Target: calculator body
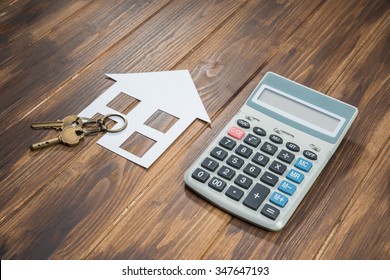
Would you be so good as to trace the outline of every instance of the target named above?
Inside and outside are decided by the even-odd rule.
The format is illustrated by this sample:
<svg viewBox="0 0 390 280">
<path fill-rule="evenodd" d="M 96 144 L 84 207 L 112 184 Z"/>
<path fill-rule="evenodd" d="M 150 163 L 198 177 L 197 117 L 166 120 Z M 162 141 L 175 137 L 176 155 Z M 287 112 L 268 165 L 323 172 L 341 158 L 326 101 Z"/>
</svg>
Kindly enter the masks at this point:
<svg viewBox="0 0 390 280">
<path fill-rule="evenodd" d="M 273 231 L 278 231 L 284 227 L 335 151 L 357 115 L 357 108 L 313 90 L 276 74 L 268 72 L 238 112 L 228 123 L 194 163 L 185 174 L 185 182 L 188 187 L 209 201 L 230 213 L 257 226 Z"/>
</svg>

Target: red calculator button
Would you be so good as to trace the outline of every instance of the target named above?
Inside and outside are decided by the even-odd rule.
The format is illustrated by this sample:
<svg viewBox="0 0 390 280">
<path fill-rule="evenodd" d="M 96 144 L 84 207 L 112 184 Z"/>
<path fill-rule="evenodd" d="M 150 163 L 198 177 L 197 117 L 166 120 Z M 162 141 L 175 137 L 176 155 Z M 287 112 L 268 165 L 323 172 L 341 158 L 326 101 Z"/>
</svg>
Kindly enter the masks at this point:
<svg viewBox="0 0 390 280">
<path fill-rule="evenodd" d="M 239 128 L 234 126 L 232 127 L 231 127 L 228 133 L 228 135 L 236 139 L 241 140 L 245 134 L 245 132 Z"/>
</svg>

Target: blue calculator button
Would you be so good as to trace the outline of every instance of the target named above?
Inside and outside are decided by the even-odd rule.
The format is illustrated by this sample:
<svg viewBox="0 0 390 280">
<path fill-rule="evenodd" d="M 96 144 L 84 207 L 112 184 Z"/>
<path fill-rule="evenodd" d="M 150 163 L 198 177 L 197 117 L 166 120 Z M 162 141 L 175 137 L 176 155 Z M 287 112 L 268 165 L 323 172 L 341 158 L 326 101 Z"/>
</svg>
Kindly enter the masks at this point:
<svg viewBox="0 0 390 280">
<path fill-rule="evenodd" d="M 304 174 L 301 173 L 293 169 L 291 169 L 288 173 L 286 177 L 292 181 L 299 184 L 303 181 L 304 177 Z"/>
<path fill-rule="evenodd" d="M 312 165 L 312 163 L 302 158 L 298 158 L 294 165 L 297 168 L 306 172 L 307 172 L 311 169 Z"/>
<path fill-rule="evenodd" d="M 288 202 L 288 198 L 285 196 L 277 192 L 274 192 L 271 196 L 269 200 L 276 205 L 280 207 L 284 207 L 287 203 Z"/>
<path fill-rule="evenodd" d="M 278 187 L 278 191 L 279 190 L 291 196 L 292 195 L 293 195 L 296 190 L 296 186 L 291 183 L 287 181 L 283 180 Z"/>
</svg>

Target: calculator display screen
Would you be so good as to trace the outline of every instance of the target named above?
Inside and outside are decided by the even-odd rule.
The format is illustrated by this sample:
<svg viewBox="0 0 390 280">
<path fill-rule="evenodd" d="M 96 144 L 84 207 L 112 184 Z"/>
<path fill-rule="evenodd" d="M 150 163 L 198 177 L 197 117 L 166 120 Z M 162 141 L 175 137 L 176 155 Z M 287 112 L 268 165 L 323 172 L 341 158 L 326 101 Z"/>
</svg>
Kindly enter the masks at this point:
<svg viewBox="0 0 390 280">
<path fill-rule="evenodd" d="M 257 99 L 260 104 L 284 116 L 297 121 L 305 125 L 330 135 L 335 135 L 338 131 L 342 123 L 342 119 L 332 113 L 308 103 L 304 101 L 284 93 L 273 91 L 268 88 L 264 88 L 262 92 L 258 95 Z"/>
</svg>

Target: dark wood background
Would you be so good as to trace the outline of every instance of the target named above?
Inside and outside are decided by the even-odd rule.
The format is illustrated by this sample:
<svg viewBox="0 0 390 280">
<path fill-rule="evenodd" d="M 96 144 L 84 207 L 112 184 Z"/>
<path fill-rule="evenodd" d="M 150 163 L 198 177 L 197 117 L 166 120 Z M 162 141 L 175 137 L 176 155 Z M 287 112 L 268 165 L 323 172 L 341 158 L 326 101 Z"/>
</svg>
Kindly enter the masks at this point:
<svg viewBox="0 0 390 280">
<path fill-rule="evenodd" d="M 0 5 L 0 132 L 0 250 L 2 259 L 390 259 L 389 113 L 390 33 L 390 2 L 386 0 L 352 0 L 262 1 L 248 0 L 204 1 L 184 0 L 135 1 L 3 0 Z M 243 103 L 267 71 L 272 71 L 358 107 L 359 115 L 336 152 L 286 227 L 280 232 L 268 232 L 233 217 L 208 203 L 186 188 L 183 179 L 183 174 L 193 161 Z M 88 137 L 75 148 L 60 145 L 36 152 L 29 151 L 32 143 L 57 135 L 55 131 L 35 131 L 30 128 L 31 121 L 52 120 L 78 113 L 114 83 L 104 73 L 127 73 L 171 70 L 188 68 L 212 121 L 211 127 L 197 119 L 148 170 L 140 167 L 95 144 L 100 136 Z M 143 143 L 133 141 L 141 150 Z"/>
</svg>

